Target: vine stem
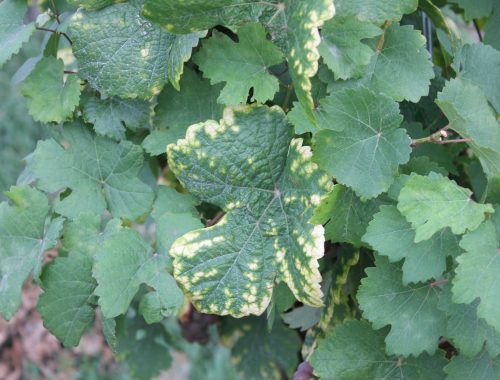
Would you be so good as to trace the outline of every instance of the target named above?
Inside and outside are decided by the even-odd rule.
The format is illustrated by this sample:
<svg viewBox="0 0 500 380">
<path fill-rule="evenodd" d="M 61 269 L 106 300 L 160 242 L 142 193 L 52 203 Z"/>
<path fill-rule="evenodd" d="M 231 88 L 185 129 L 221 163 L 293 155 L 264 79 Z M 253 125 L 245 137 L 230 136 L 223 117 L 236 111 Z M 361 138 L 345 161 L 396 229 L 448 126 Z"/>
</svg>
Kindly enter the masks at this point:
<svg viewBox="0 0 500 380">
<path fill-rule="evenodd" d="M 473 22 L 474 27 L 478 36 L 480 42 L 484 41 L 483 40 L 483 38 L 478 24 L 476 19 L 474 19 Z"/>
<path fill-rule="evenodd" d="M 385 21 L 383 32 L 379 39 L 377 43 L 376 50 L 377 53 L 380 54 L 383 48 L 385 41 L 385 34 L 388 28 L 391 26 L 392 22 L 390 21 Z"/>
<path fill-rule="evenodd" d="M 456 139 L 444 140 L 442 139 L 448 137 L 448 131 L 451 127 L 451 125 L 447 125 L 436 132 L 426 137 L 417 139 L 413 139 L 411 144 L 414 148 L 417 145 L 425 143 L 433 143 L 442 145 L 454 143 L 469 142 L 473 140 L 470 138 L 460 138 Z"/>
<path fill-rule="evenodd" d="M 54 0 L 50 0 L 52 5 L 53 10 L 55 15 L 56 20 L 58 24 L 61 24 L 60 17 L 60 15 L 57 8 L 55 4 L 55 2 Z"/>
<path fill-rule="evenodd" d="M 68 42 L 72 45 L 73 44 L 72 41 L 68 35 L 64 32 L 60 32 L 55 29 L 46 28 L 42 27 L 36 27 L 36 30 L 48 32 L 53 33 L 58 33 L 66 38 Z"/>
<path fill-rule="evenodd" d="M 432 287 L 438 286 L 449 282 L 449 279 L 445 278 L 440 280 L 439 280 L 429 283 L 429 286 Z"/>
<path fill-rule="evenodd" d="M 64 70 L 64 73 L 67 74 L 77 74 L 77 72 L 75 71 L 68 70 Z"/>
</svg>

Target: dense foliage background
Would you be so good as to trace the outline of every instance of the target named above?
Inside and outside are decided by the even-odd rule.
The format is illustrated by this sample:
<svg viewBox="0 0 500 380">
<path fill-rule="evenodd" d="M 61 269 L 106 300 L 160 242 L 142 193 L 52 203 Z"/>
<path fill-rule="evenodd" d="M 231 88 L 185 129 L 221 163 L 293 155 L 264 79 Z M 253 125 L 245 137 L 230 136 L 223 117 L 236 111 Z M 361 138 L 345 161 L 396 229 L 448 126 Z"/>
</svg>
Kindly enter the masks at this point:
<svg viewBox="0 0 500 380">
<path fill-rule="evenodd" d="M 500 379 L 500 211 L 500 0 L 269 0 L 128 0 L 53 0 L 34 2 L 4 0 L 0 1 L 0 190 L 0 317 L 0 378 L 47 378 L 179 379 Z M 66 347 L 65 351 L 39 327 L 38 312 L 46 329 Z M 48 355 L 58 357 L 47 366 Z"/>
</svg>

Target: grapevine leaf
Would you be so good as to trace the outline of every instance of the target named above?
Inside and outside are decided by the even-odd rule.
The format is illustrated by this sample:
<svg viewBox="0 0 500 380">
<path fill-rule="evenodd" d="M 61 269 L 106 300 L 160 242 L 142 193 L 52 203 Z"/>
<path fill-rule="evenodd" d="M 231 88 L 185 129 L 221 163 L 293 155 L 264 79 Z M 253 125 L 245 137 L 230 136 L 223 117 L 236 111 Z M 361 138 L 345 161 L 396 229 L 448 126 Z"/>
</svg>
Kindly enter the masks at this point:
<svg viewBox="0 0 500 380">
<path fill-rule="evenodd" d="M 22 0 L 3 0 L 0 4 L 0 46 L 2 47 L 0 50 L 0 68 L 10 59 L 12 55 L 17 53 L 20 49 L 23 43 L 27 42 L 35 30 L 35 23 L 30 23 L 25 25 L 23 21 L 27 10 L 27 3 Z"/>
<path fill-rule="evenodd" d="M 325 225 L 325 238 L 333 242 L 346 242 L 358 246 L 362 245 L 361 237 L 365 234 L 368 224 L 378 210 L 380 205 L 385 203 L 383 199 L 376 199 L 363 201 L 350 189 L 337 183 L 329 194 L 321 200 L 320 204 L 315 211 L 310 223 L 316 223 Z"/>
<path fill-rule="evenodd" d="M 402 270 L 400 265 L 390 263 L 385 257 L 377 256 L 376 261 L 376 267 L 366 269 L 367 277 L 362 280 L 357 296 L 360 307 L 363 311 L 363 316 L 373 323 L 374 328 L 378 329 L 391 324 L 391 329 L 385 340 L 387 346 L 386 350 L 388 354 L 417 355 L 425 351 L 432 355 L 438 347 L 438 337 L 444 335 L 445 327 L 445 314 L 437 308 L 440 292 L 439 288 L 430 284 L 402 285 Z"/>
<path fill-rule="evenodd" d="M 414 242 L 415 233 L 408 222 L 395 206 L 381 206 L 379 211 L 370 223 L 362 240 L 369 244 L 380 254 L 388 257 L 391 262 L 396 262 L 404 258 L 403 271 L 403 284 L 421 282 L 433 279 L 439 279 L 446 269 L 446 256 L 455 256 L 460 251 L 457 238 L 446 228 L 428 240 L 417 243 Z"/>
<path fill-rule="evenodd" d="M 64 81 L 64 64 L 62 60 L 51 57 L 43 57 L 37 64 L 34 69 L 21 86 L 21 92 L 27 100 L 29 112 L 35 120 L 45 123 L 52 122 L 58 123 L 71 118 L 74 110 L 78 104 L 80 96 L 80 86 L 79 81 L 76 75 L 69 74 Z"/>
<path fill-rule="evenodd" d="M 322 28 L 322 40 L 318 49 L 325 63 L 333 72 L 337 78 L 343 79 L 356 78 L 363 75 L 375 51 L 367 45 L 361 42 L 362 40 L 375 37 L 381 34 L 382 30 L 372 23 L 361 21 L 355 17 L 344 18 L 335 17 L 327 21 Z"/>
<path fill-rule="evenodd" d="M 478 298 L 470 304 L 457 304 L 452 302 L 451 286 L 445 285 L 443 294 L 440 299 L 439 308 L 445 311 L 448 317 L 446 329 L 446 337 L 452 341 L 455 348 L 457 348 L 460 354 L 465 356 L 472 357 L 479 354 L 485 344 L 488 351 L 493 358 L 500 354 L 500 333 L 495 331 L 495 329 L 487 324 L 484 319 L 477 317 L 477 307 L 480 301 Z"/>
<path fill-rule="evenodd" d="M 287 126 L 284 114 L 278 107 L 243 106 L 234 108 L 226 108 L 221 124 L 212 121 L 192 126 L 187 131 L 186 138 L 167 148 L 170 167 L 186 189 L 200 199 L 218 205 L 228 213 L 214 226 L 188 233 L 175 242 L 170 252 L 174 259 L 174 275 L 200 311 L 226 315 L 241 316 L 251 314 L 261 314 L 269 302 L 276 277 L 284 281 L 301 302 L 314 306 L 321 305 L 320 277 L 317 260 L 323 253 L 323 227 L 308 223 L 312 213 L 312 206 L 318 204 L 321 195 L 329 188 L 328 177 L 321 173 L 310 159 L 310 150 L 302 145 L 300 140 L 292 140 L 292 130 Z"/>
<path fill-rule="evenodd" d="M 157 199 L 154 204 L 152 214 L 156 224 L 156 236 L 157 249 L 159 253 L 166 256 L 175 240 L 190 231 L 197 229 L 204 228 L 201 222 L 195 207 L 199 202 L 193 197 L 189 195 L 179 193 L 173 189 L 163 186 L 158 189 Z"/>
<path fill-rule="evenodd" d="M 220 92 L 222 84 L 211 86 L 208 80 L 202 79 L 191 69 L 186 69 L 180 81 L 180 91 L 175 90 L 172 86 L 167 85 L 158 97 L 158 103 L 155 108 L 154 129 L 150 135 L 144 140 L 142 145 L 147 152 L 154 155 L 159 155 L 165 153 L 167 145 L 178 142 L 176 141 L 185 136 L 185 132 L 190 125 L 207 120 L 220 120 L 224 106 L 216 102 Z"/>
<path fill-rule="evenodd" d="M 100 92 L 104 97 L 117 96 L 124 98 L 138 98 L 148 99 L 159 92 L 168 80 L 177 88 L 184 62 L 190 58 L 192 49 L 206 33 L 202 32 L 184 35 L 176 35 L 170 34 L 140 16 L 140 0 L 125 3 L 112 5 L 99 11 L 88 11 L 81 9 L 74 15 L 69 27 L 73 42 L 73 53 L 78 61 L 80 77 L 87 80 L 92 87 Z"/>
<path fill-rule="evenodd" d="M 335 8 L 331 0 L 312 0 L 304 1 L 284 0 L 284 10 L 282 15 L 286 32 L 285 50 L 287 57 L 290 75 L 292 79 L 295 92 L 299 101 L 309 120 L 315 125 L 313 112 L 314 106 L 314 102 L 311 94 L 312 86 L 310 78 L 314 76 L 318 69 L 318 62 L 320 55 L 317 48 L 321 41 L 318 28 L 322 26 L 325 21 L 333 17 L 335 13 Z"/>
<path fill-rule="evenodd" d="M 472 140 L 468 144 L 479 159 L 486 174 L 489 179 L 493 180 L 500 177 L 500 125 L 493 110 L 489 105 L 484 93 L 480 88 L 473 84 L 460 79 L 454 79 L 446 83 L 442 92 L 438 94 L 438 98 L 436 102 L 449 120 L 451 128 L 465 138 L 469 138 Z"/>
<path fill-rule="evenodd" d="M 321 316 L 322 310 L 321 308 L 313 307 L 306 305 L 296 308 L 286 313 L 282 316 L 284 322 L 292 329 L 296 329 L 300 328 L 300 331 L 305 331 L 312 327 L 319 322 Z"/>
<path fill-rule="evenodd" d="M 67 257 L 58 257 L 45 268 L 41 277 L 43 293 L 40 297 L 37 308 L 41 315 L 44 322 L 44 326 L 49 330 L 66 346 L 77 346 L 83 333 L 93 324 L 95 314 L 92 297 L 96 284 L 92 276 L 92 259 L 88 256 L 74 252 Z"/>
<path fill-rule="evenodd" d="M 282 378 L 280 369 L 284 371 L 288 377 L 292 375 L 298 363 L 298 352 L 300 348 L 300 340 L 296 332 L 288 328 L 280 321 L 276 321 L 270 333 L 267 328 L 267 322 L 265 317 L 250 317 L 243 320 L 238 327 L 242 330 L 242 335 L 235 344 L 232 350 L 232 355 L 237 364 L 237 369 L 245 380 L 259 380 L 263 379 L 278 380 Z"/>
<path fill-rule="evenodd" d="M 94 294 L 99 296 L 99 302 L 103 315 L 107 318 L 115 317 L 126 312 L 133 298 L 143 283 L 155 289 L 159 298 L 159 304 L 162 309 L 170 311 L 180 306 L 178 301 L 182 299 L 182 293 L 165 269 L 165 258 L 157 254 L 153 255 L 152 249 L 142 238 L 138 232 L 128 229 L 124 229 L 107 238 L 99 247 L 95 257 L 95 264 L 92 272 L 98 284 Z"/>
<path fill-rule="evenodd" d="M 170 347 L 168 343 L 170 338 L 161 324 L 147 325 L 142 318 L 138 317 L 135 313 L 130 313 L 118 322 L 116 335 L 117 343 L 116 349 L 118 359 L 125 361 L 132 379 L 140 380 L 153 378 L 159 375 L 160 371 L 170 367 L 172 360 L 170 353 Z"/>
<path fill-rule="evenodd" d="M 482 89 L 489 101 L 493 106 L 498 114 L 500 111 L 500 91 L 498 91 L 500 84 L 500 52 L 490 46 L 481 44 L 468 44 L 463 47 L 454 62 L 454 66 L 457 71 L 457 77 L 465 81 L 476 85 Z"/>
<path fill-rule="evenodd" d="M 372 56 L 371 61 L 363 77 L 358 80 L 338 81 L 332 83 L 333 91 L 339 87 L 354 87 L 365 86 L 378 93 L 382 93 L 398 101 L 407 100 L 413 102 L 418 102 L 420 98 L 428 94 L 431 80 L 434 76 L 433 66 L 428 52 L 425 48 L 425 40 L 421 33 L 409 25 L 403 26 L 394 24 L 385 30 L 384 35 L 380 38 L 376 53 Z"/>
<path fill-rule="evenodd" d="M 99 99 L 93 96 L 89 96 L 84 100 L 83 109 L 83 120 L 94 125 L 94 129 L 98 134 L 122 141 L 125 137 L 126 126 L 131 129 L 136 129 L 147 126 L 150 118 L 150 104 L 146 101 L 131 99 L 121 99 L 117 97 L 112 97 L 105 99 Z"/>
<path fill-rule="evenodd" d="M 61 217 L 48 222 L 47 217 L 49 210 L 48 200 L 44 194 L 27 186 L 14 186 L 5 195 L 12 203 L 2 202 L 0 206 L 0 313 L 5 319 L 9 320 L 17 310 L 21 301 L 22 285 L 31 273 L 36 279 L 40 274 L 44 252 L 55 246 L 64 222 Z"/>
<path fill-rule="evenodd" d="M 336 0 L 335 4 L 337 15 L 340 17 L 352 16 L 357 18 L 362 21 L 369 21 L 375 23 L 380 24 L 387 20 L 394 21 L 399 21 L 405 13 L 406 14 L 413 13 L 417 8 L 418 4 L 418 0 Z"/>
<path fill-rule="evenodd" d="M 454 234 L 461 234 L 468 230 L 475 230 L 485 218 L 485 213 L 494 213 L 493 207 L 488 204 L 478 204 L 471 200 L 472 192 L 468 189 L 458 186 L 455 182 L 432 172 L 429 176 L 414 175 L 409 178 L 401 190 L 398 200 L 398 209 L 412 226 L 415 231 L 415 243 L 431 238 L 437 231 L 449 226 Z"/>
<path fill-rule="evenodd" d="M 325 117 L 327 121 L 320 121 L 320 125 L 336 130 L 323 130 L 315 134 L 314 153 L 314 159 L 320 167 L 335 177 L 337 181 L 352 188 L 362 198 L 372 198 L 385 191 L 389 188 L 393 181 L 399 165 L 408 161 L 411 150 L 410 145 L 411 141 L 404 129 L 398 128 L 402 120 L 397 103 L 383 95 L 378 95 L 366 88 L 344 89 L 331 96 L 331 107 Z"/>
<path fill-rule="evenodd" d="M 410 357 L 405 359 L 386 355 L 384 348 L 384 338 L 388 329 L 375 331 L 366 321 L 351 320 L 344 323 L 328 333 L 324 340 L 320 342 L 318 347 L 311 357 L 311 363 L 314 368 L 314 373 L 322 380 L 392 379 L 439 380 L 443 378 L 443 367 L 447 361 L 441 353 L 431 356 L 423 354 L 416 358 Z"/>
<path fill-rule="evenodd" d="M 481 1 L 471 0 L 452 0 L 449 2 L 457 4 L 464 10 L 464 16 L 466 20 L 471 20 L 480 18 L 488 16 L 492 12 L 493 6 L 493 0 L 485 0 Z"/>
<path fill-rule="evenodd" d="M 484 319 L 500 333 L 500 321 L 498 317 L 500 314 L 500 300 L 498 296 L 500 289 L 500 279 L 498 275 L 500 268 L 500 255 L 498 238 L 495 227 L 491 221 L 486 221 L 474 231 L 468 233 L 461 240 L 460 245 L 466 252 L 457 258 L 459 264 L 456 270 L 456 275 L 453 281 L 453 301 L 460 303 L 470 303 L 479 297 L 480 301 L 477 311 L 478 316 Z"/>
<path fill-rule="evenodd" d="M 160 25 L 170 32 L 175 33 L 182 34 L 211 28 L 217 25 L 223 25 L 231 28 L 247 22 L 257 21 L 263 10 L 269 7 L 273 9 L 277 6 L 272 4 L 273 0 L 265 4 L 257 0 L 217 0 L 208 2 L 204 0 L 145 0 L 143 11 L 143 15 L 147 18 Z"/>
<path fill-rule="evenodd" d="M 103 240 L 112 234 L 118 232 L 121 228 L 121 222 L 117 218 L 108 222 L 103 232 L 101 229 L 101 219 L 99 215 L 85 213 L 80 215 L 75 219 L 65 224 L 62 235 L 64 236 L 63 247 L 66 251 L 79 253 L 89 257 L 93 257 L 99 245 L 102 244 Z"/>
<path fill-rule="evenodd" d="M 483 42 L 493 47 L 498 50 L 500 50 L 500 1 L 496 0 L 493 7 L 493 13 L 490 17 L 484 29 L 484 35 Z"/>
<path fill-rule="evenodd" d="M 473 379 L 494 380 L 500 378 L 500 357 L 493 358 L 489 357 L 487 353 L 484 351 L 473 358 L 469 358 L 462 355 L 454 356 L 451 361 L 444 369 L 447 375 L 446 380 L 469 380 Z"/>
<path fill-rule="evenodd" d="M 67 3 L 76 7 L 81 7 L 90 10 L 97 10 L 108 6 L 113 4 L 116 1 L 112 0 L 67 0 Z"/>
<path fill-rule="evenodd" d="M 136 178 L 143 164 L 143 156 L 141 148 L 128 141 L 123 141 L 119 144 L 107 138 L 93 135 L 86 126 L 79 123 L 66 124 L 63 131 L 63 145 L 58 144 L 54 139 L 39 142 L 33 156 L 33 171 L 38 181 L 37 186 L 45 191 L 53 192 L 66 188 L 72 189 L 72 193 L 56 205 L 56 212 L 75 219 L 80 213 L 91 212 L 100 215 L 108 205 L 110 211 L 113 216 L 134 219 L 150 211 L 154 196 L 152 190 L 144 183 Z"/>
<path fill-rule="evenodd" d="M 212 37 L 204 42 L 200 51 L 194 56 L 193 61 L 198 64 L 205 77 L 209 78 L 212 84 L 226 82 L 218 99 L 219 104 L 236 105 L 240 103 L 246 103 L 248 97 L 249 89 L 253 87 L 253 98 L 257 101 L 263 103 L 272 98 L 279 88 L 278 79 L 268 72 L 270 66 L 283 62 L 283 56 L 281 52 L 271 41 L 267 40 L 265 30 L 262 25 L 254 23 L 242 26 L 238 31 L 239 42 L 235 43 L 227 35 L 214 31 Z"/>
</svg>

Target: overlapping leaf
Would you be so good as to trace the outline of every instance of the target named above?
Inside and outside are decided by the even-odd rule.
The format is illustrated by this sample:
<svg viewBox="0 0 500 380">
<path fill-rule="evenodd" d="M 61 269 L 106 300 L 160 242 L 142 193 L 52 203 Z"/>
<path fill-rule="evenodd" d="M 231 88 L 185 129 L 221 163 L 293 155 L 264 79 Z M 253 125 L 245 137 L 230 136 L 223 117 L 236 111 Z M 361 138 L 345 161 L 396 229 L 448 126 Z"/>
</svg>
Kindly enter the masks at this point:
<svg viewBox="0 0 500 380">
<path fill-rule="evenodd" d="M 87 80 L 91 86 L 105 96 L 118 96 L 124 98 L 140 98 L 147 99 L 158 93 L 168 81 L 177 87 L 183 68 L 184 62 L 190 58 L 192 49 L 205 33 L 200 32 L 184 35 L 176 35 L 170 34 L 140 16 L 141 0 L 135 0 L 125 3 L 115 4 L 98 11 L 87 11 L 80 9 L 73 17 L 69 30 L 73 40 L 73 52 L 78 61 L 80 77 Z"/>
<path fill-rule="evenodd" d="M 444 335 L 446 324 L 445 314 L 437 308 L 440 292 L 439 287 L 428 284 L 402 285 L 402 270 L 400 265 L 390 263 L 386 257 L 377 256 L 375 267 L 366 269 L 367 277 L 363 279 L 357 294 L 357 298 L 364 317 L 371 321 L 376 330 L 391 324 L 391 329 L 385 340 L 387 346 L 386 350 L 387 354 L 418 355 L 425 351 L 432 354 L 437 350 L 439 337 Z"/>
<path fill-rule="evenodd" d="M 107 138 L 93 135 L 82 122 L 64 125 L 62 146 L 53 139 L 39 142 L 33 156 L 33 171 L 38 181 L 37 186 L 45 191 L 54 192 L 67 188 L 71 189 L 72 193 L 60 201 L 55 208 L 58 213 L 73 218 L 82 213 L 89 212 L 101 215 L 105 208 L 109 209 L 113 216 L 134 219 L 150 211 L 154 196 L 152 190 L 137 177 L 144 160 L 141 148 L 128 141 L 123 141 L 119 143 Z"/>
<path fill-rule="evenodd" d="M 375 23 L 381 23 L 387 20 L 394 21 L 399 21 L 404 14 L 412 13 L 417 9 L 418 1 L 416 0 L 336 0 L 335 5 L 338 16 L 342 17 L 349 16 L 354 16 L 361 20 L 366 20 Z"/>
<path fill-rule="evenodd" d="M 460 251 L 458 244 L 458 238 L 448 229 L 442 230 L 426 241 L 415 243 L 415 233 L 411 226 L 395 206 L 381 206 L 380 210 L 370 223 L 366 233 L 363 237 L 363 241 L 367 242 L 380 254 L 388 257 L 390 261 L 396 262 L 404 258 L 403 271 L 403 284 L 427 281 L 431 279 L 440 279 L 446 268 L 446 262 L 447 256 L 457 256 Z"/>
<path fill-rule="evenodd" d="M 446 380 L 468 380 L 472 379 L 495 380 L 500 377 L 500 357 L 492 358 L 484 351 L 473 358 L 471 358 L 461 355 L 455 356 L 448 365 L 444 369 L 447 375 Z"/>
<path fill-rule="evenodd" d="M 99 296 L 99 305 L 106 318 L 112 318 L 126 312 L 133 298 L 139 289 L 140 285 L 144 283 L 156 290 L 156 294 L 147 298 L 145 302 L 149 321 L 156 320 L 152 316 L 152 309 L 159 308 L 161 313 L 170 313 L 177 310 L 182 304 L 183 299 L 182 294 L 171 276 L 166 270 L 165 257 L 157 254 L 153 254 L 151 247 L 144 241 L 138 232 L 129 229 L 125 229 L 112 235 L 103 242 L 96 253 L 93 274 L 98 284 L 94 294 Z M 149 299 L 152 297 L 158 297 L 158 299 Z"/>
<path fill-rule="evenodd" d="M 3 0 L 0 4 L 0 67 L 11 58 L 12 55 L 17 53 L 21 47 L 23 43 L 27 42 L 35 30 L 35 23 L 30 23 L 26 25 L 23 21 L 27 10 L 27 3 L 22 0 Z"/>
<path fill-rule="evenodd" d="M 0 205 L 0 313 L 5 319 L 9 320 L 17 310 L 21 302 L 22 285 L 31 273 L 36 279 L 40 275 L 44 252 L 54 247 L 56 243 L 62 228 L 63 218 L 57 218 L 51 221 L 47 219 L 50 210 L 47 198 L 43 193 L 26 186 L 12 187 L 10 191 L 5 194 L 12 204 L 3 201 Z"/>
<path fill-rule="evenodd" d="M 178 142 L 176 141 L 185 136 L 185 132 L 190 125 L 207 120 L 218 120 L 222 117 L 223 105 L 216 102 L 220 92 L 222 84 L 211 86 L 208 80 L 200 78 L 193 70 L 186 68 L 184 73 L 180 81 L 180 91 L 178 91 L 168 84 L 158 97 L 158 103 L 155 108 L 154 128 L 150 135 L 143 141 L 143 147 L 150 154 L 157 155 L 165 153 L 167 145 Z"/>
<path fill-rule="evenodd" d="M 151 108 L 149 103 L 145 101 L 133 99 L 121 99 L 117 97 L 112 97 L 105 99 L 99 99 L 93 96 L 89 96 L 84 100 L 83 109 L 83 119 L 87 122 L 93 124 L 95 130 L 98 134 L 120 140 L 124 139 L 126 128 L 135 129 L 146 127 L 149 122 Z"/>
<path fill-rule="evenodd" d="M 428 176 L 412 175 L 406 182 L 399 195 L 398 202 L 398 209 L 412 226 L 415 231 L 415 243 L 431 238 L 437 232 L 446 227 L 450 227 L 452 232 L 457 235 L 477 228 L 485 218 L 485 213 L 494 213 L 493 207 L 488 204 L 479 204 L 471 200 L 472 192 L 468 189 L 458 186 L 455 182 L 435 173 L 432 173 Z"/>
<path fill-rule="evenodd" d="M 52 122 L 61 122 L 71 118 L 72 114 L 79 102 L 80 94 L 80 84 L 77 75 L 67 75 L 65 80 L 64 65 L 63 60 L 52 57 L 43 57 L 37 64 L 34 69 L 21 86 L 21 91 L 27 100 L 29 111 L 35 120 L 45 123 Z"/>
<path fill-rule="evenodd" d="M 484 319 L 500 333 L 500 321 L 498 317 L 500 314 L 500 301 L 498 294 L 500 291 L 500 280 L 498 273 L 500 266 L 499 239 L 495 230 L 495 225 L 490 221 L 485 222 L 474 231 L 470 232 L 464 236 L 460 243 L 460 245 L 466 252 L 457 258 L 459 264 L 456 270 L 456 275 L 453 281 L 453 301 L 469 304 L 479 297 L 480 301 L 477 311 L 478 316 Z"/>
<path fill-rule="evenodd" d="M 314 373 L 322 380 L 333 380 L 386 379 L 400 379 L 439 380 L 443 379 L 443 367 L 447 361 L 440 352 L 432 356 L 425 354 L 416 357 L 402 358 L 386 355 L 384 348 L 384 338 L 388 329 L 375 331 L 368 322 L 353 320 L 338 326 L 325 337 L 311 357 L 311 363 L 314 368 Z"/>
<path fill-rule="evenodd" d="M 307 223 L 312 214 L 312 206 L 318 204 L 320 196 L 329 188 L 327 179 L 311 161 L 309 148 L 301 146 L 301 140 L 291 140 L 292 131 L 286 124 L 284 114 L 277 107 L 243 106 L 236 108 L 227 108 L 221 124 L 211 121 L 190 127 L 184 140 L 168 147 L 168 157 L 172 170 L 190 193 L 203 200 L 222 207 L 227 213 L 216 226 L 188 233 L 174 243 L 170 252 L 174 259 L 174 275 L 200 311 L 238 316 L 262 313 L 269 302 L 276 277 L 285 281 L 298 299 L 313 306 L 322 305 L 317 259 L 322 255 L 323 228 Z"/>
<path fill-rule="evenodd" d="M 218 102 L 227 105 L 236 105 L 240 103 L 246 103 L 250 88 L 253 88 L 253 98 L 257 101 L 262 103 L 273 98 L 279 87 L 278 79 L 268 72 L 270 66 L 283 62 L 283 56 L 281 52 L 271 41 L 267 40 L 264 26 L 255 23 L 242 26 L 238 32 L 239 42 L 235 43 L 225 34 L 214 31 L 212 37 L 203 43 L 201 50 L 193 59 L 199 66 L 205 77 L 210 79 L 212 84 L 223 82 L 226 83 L 219 96 Z"/>
<path fill-rule="evenodd" d="M 322 103 L 323 111 L 319 124 L 325 128 L 329 128 L 315 134 L 314 159 L 320 167 L 335 177 L 337 181 L 350 187 L 362 198 L 372 198 L 387 190 L 393 181 L 399 165 L 408 161 L 410 152 L 410 139 L 404 129 L 398 128 L 402 120 L 397 103 L 383 95 L 377 95 L 373 92 L 365 88 L 346 89 L 331 96 L 326 109 L 326 104 Z"/>
</svg>

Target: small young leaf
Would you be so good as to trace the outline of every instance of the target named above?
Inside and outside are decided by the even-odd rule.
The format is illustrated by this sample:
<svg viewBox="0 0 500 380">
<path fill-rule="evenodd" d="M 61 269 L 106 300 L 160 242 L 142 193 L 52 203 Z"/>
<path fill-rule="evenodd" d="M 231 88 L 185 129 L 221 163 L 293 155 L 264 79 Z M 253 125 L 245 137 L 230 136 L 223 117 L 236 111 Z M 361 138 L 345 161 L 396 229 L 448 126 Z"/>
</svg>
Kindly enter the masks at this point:
<svg viewBox="0 0 500 380">
<path fill-rule="evenodd" d="M 449 226 L 454 234 L 459 234 L 476 229 L 485 218 L 485 213 L 494 213 L 493 207 L 488 204 L 478 204 L 471 200 L 472 191 L 459 186 L 455 182 L 432 172 L 429 176 L 414 175 L 410 177 L 401 190 L 398 200 L 398 209 L 411 224 L 415 232 L 415 243 L 431 238 L 437 231 Z"/>
<path fill-rule="evenodd" d="M 54 122 L 59 123 L 71 118 L 72 114 L 79 102 L 80 94 L 80 86 L 78 77 L 73 74 L 68 74 L 66 79 L 64 79 L 64 64 L 62 60 L 51 57 L 43 57 L 37 64 L 34 69 L 21 86 L 21 92 L 26 98 L 28 103 L 29 111 L 35 120 L 45 123 Z"/>
<path fill-rule="evenodd" d="M 248 24 L 241 27 L 238 31 L 239 42 L 235 43 L 225 34 L 214 31 L 212 37 L 203 43 L 200 52 L 194 56 L 193 61 L 198 64 L 205 77 L 210 79 L 212 84 L 227 82 L 222 90 L 218 99 L 219 104 L 236 105 L 240 103 L 246 103 L 248 97 L 249 89 L 253 87 L 253 98 L 257 101 L 263 103 L 272 98 L 279 88 L 278 79 L 268 72 L 270 66 L 281 63 L 284 59 L 281 52 L 271 41 L 267 40 L 265 30 L 261 24 Z"/>
</svg>

